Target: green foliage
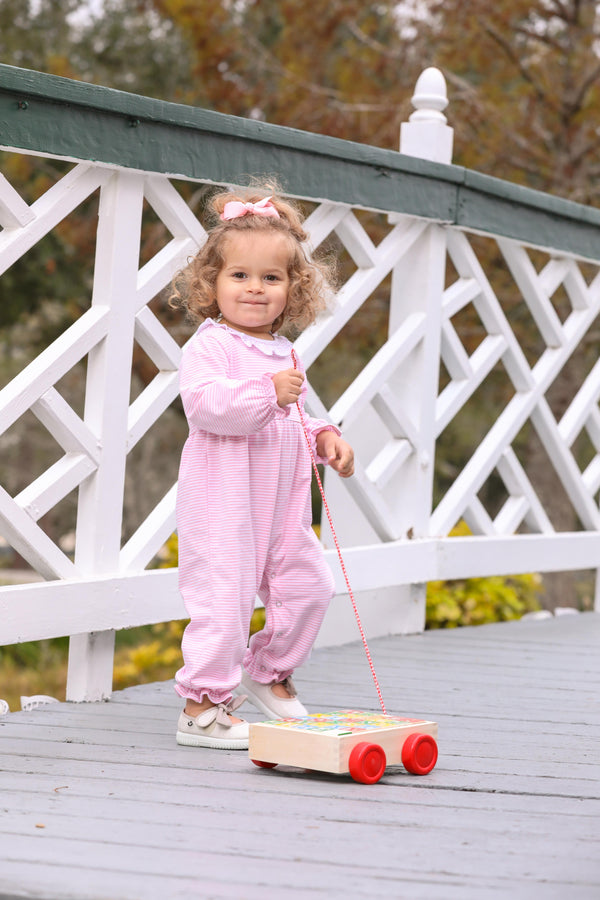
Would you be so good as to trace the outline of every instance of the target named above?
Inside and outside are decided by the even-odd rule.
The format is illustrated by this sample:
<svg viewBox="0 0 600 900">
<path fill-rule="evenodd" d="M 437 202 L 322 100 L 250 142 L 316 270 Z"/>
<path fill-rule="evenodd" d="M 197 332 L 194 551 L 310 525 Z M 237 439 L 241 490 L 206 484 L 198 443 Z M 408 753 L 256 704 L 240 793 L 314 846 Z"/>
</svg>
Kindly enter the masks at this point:
<svg viewBox="0 0 600 900">
<path fill-rule="evenodd" d="M 538 574 L 525 574 L 516 576 L 494 576 L 486 578 L 471 578 L 453 581 L 436 581 L 428 583 L 426 599 L 426 628 L 432 629 L 483 624 L 518 619 L 527 612 L 540 609 L 539 597 L 542 589 L 542 580 Z"/>
<path fill-rule="evenodd" d="M 168 20 L 162 21 L 154 10 L 144 10 L 142 3 L 129 4 L 122 0 L 105 0 L 94 10 L 86 0 L 28 0 L 3 0 L 0 4 L 0 59 L 3 63 L 174 101 L 184 99 L 190 82 L 190 62 L 186 38 Z M 97 198 L 93 197 L 84 203 L 48 235 L 37 243 L 3 275 L 0 284 L 0 331 L 7 329 L 7 340 L 13 340 L 9 329 L 20 321 L 28 324 L 32 315 L 51 301 L 63 307 L 63 313 L 52 334 L 35 336 L 40 348 L 46 346 L 88 307 L 90 298 L 98 211 Z M 27 202 L 31 203 L 46 192 L 72 165 L 56 160 L 2 153 L 0 159 L 2 172 Z"/>
<path fill-rule="evenodd" d="M 484 578 L 469 578 L 457 580 L 428 582 L 426 596 L 426 629 L 433 629 L 472 626 L 518 619 L 526 613 L 541 609 L 540 597 L 543 592 L 543 583 L 540 574 L 522 574 L 510 576 L 492 576 Z M 451 532 L 452 537 L 469 535 L 470 531 L 465 523 L 461 522 Z"/>
<path fill-rule="evenodd" d="M 0 647 L 0 698 L 6 700 L 11 710 L 21 709 L 20 695 L 32 696 L 38 694 L 53 696 L 61 700 L 65 698 L 68 638 L 38 641 Z"/>
<path fill-rule="evenodd" d="M 113 690 L 119 690 L 132 685 L 172 679 L 176 670 L 182 666 L 180 644 L 186 621 L 180 620 L 171 622 L 158 624 L 118 634 L 113 673 Z"/>
</svg>

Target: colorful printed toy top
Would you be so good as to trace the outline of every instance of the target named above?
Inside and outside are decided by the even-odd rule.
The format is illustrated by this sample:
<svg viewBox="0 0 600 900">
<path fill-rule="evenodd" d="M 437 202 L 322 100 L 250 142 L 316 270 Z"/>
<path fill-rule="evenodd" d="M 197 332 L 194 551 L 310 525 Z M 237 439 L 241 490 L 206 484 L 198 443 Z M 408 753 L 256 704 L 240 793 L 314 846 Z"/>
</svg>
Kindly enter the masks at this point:
<svg viewBox="0 0 600 900">
<path fill-rule="evenodd" d="M 274 720 L 263 723 L 279 728 L 305 732 L 323 732 L 337 734 L 354 734 L 398 727 L 426 724 L 422 719 L 404 718 L 356 710 L 340 710 L 324 713 L 315 713 L 302 718 L 292 718 L 280 720 Z"/>
</svg>

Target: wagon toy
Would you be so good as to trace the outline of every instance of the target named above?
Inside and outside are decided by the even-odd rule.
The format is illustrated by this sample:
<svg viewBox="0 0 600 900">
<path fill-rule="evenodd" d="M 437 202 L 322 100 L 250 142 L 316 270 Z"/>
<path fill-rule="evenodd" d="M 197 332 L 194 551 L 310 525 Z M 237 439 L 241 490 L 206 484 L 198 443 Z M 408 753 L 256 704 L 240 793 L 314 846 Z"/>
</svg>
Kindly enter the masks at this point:
<svg viewBox="0 0 600 900">
<path fill-rule="evenodd" d="M 280 764 L 337 774 L 349 773 L 355 781 L 371 785 L 379 781 L 388 765 L 402 764 L 409 773 L 423 775 L 429 773 L 435 766 L 438 755 L 436 740 L 437 724 L 432 721 L 399 717 L 355 710 L 341 710 L 332 712 L 312 714 L 298 719 L 291 718 L 250 724 L 249 755 L 254 764 L 263 768 L 273 768 Z"/>
</svg>

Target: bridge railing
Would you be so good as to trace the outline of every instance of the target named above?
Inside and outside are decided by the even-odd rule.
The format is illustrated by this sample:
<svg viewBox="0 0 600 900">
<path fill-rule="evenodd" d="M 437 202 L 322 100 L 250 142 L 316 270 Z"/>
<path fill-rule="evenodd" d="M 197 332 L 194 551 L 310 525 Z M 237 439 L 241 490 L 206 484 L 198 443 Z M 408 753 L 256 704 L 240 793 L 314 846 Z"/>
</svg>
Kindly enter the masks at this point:
<svg viewBox="0 0 600 900">
<path fill-rule="evenodd" d="M 84 313 L 0 391 L 0 443 L 31 413 L 59 447 L 59 455 L 14 496 L 0 485 L 0 533 L 44 581 L 0 587 L 0 642 L 6 644 L 70 634 L 68 700 L 97 700 L 110 695 L 115 630 L 184 617 L 175 570 L 149 568 L 174 529 L 175 484 L 170 486 L 134 530 L 123 536 L 123 508 L 129 454 L 175 402 L 181 347 L 153 304 L 177 270 L 205 239 L 202 213 L 190 208 L 180 184 L 214 185 L 243 183 L 249 174 L 276 174 L 286 193 L 307 203 L 312 248 L 325 244 L 339 252 L 344 280 L 331 311 L 297 339 L 298 352 L 313 373 L 349 330 L 369 331 L 370 302 L 387 323 L 360 370 L 340 373 L 319 393 L 310 386 L 310 411 L 341 425 L 357 452 L 357 474 L 351 479 L 326 478 L 326 490 L 367 634 L 421 630 L 426 581 L 493 574 L 597 568 L 600 539 L 600 363 L 589 367 L 559 420 L 553 414 L 546 394 L 589 334 L 600 311 L 600 212 L 451 165 L 452 131 L 445 120 L 445 84 L 439 72 L 427 69 L 417 85 L 412 119 L 403 126 L 400 153 L 158 101 L 0 65 L 0 148 L 13 153 L 67 161 L 66 172 L 34 202 L 28 205 L 3 174 L 0 179 L 0 275 L 94 196 L 99 204 L 92 289 Z M 579 530 L 558 532 L 534 487 L 518 439 L 525 427 L 533 427 L 575 512 Z M 326 549 L 339 589 L 321 634 L 321 644 L 355 639 L 356 629 L 334 552 Z M 75 553 L 67 553 L 39 521 L 66 497 L 76 497 Z M 435 475 L 439 436 L 453 426 L 464 435 L 466 465 L 443 480 Z M 498 410 L 484 428 L 468 428 L 475 395 L 492 379 L 500 385 Z M 149 209 L 169 234 L 161 248 L 140 264 L 143 219 Z M 62 388 L 64 378 L 85 362 L 82 409 L 77 409 Z M 132 400 L 132 357 L 141 350 L 155 372 Z M 471 528 L 469 536 L 449 536 L 461 519 Z M 517 314 L 507 308 L 506 296 L 519 295 Z M 584 436 L 587 450 L 583 463 L 578 447 Z M 493 504 L 484 488 L 493 479 Z"/>
</svg>

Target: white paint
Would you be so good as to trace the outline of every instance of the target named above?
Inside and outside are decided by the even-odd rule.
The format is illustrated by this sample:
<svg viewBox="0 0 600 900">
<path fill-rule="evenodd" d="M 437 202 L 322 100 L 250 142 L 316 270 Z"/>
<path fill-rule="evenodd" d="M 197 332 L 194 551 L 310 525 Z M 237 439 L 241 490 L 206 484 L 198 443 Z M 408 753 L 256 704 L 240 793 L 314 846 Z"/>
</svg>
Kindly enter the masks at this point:
<svg viewBox="0 0 600 900">
<path fill-rule="evenodd" d="M 448 103 L 445 79 L 441 71 L 433 66 L 424 71 L 418 79 L 412 99 L 415 110 L 411 115 L 408 122 L 401 125 L 400 153 L 442 163 L 450 163 L 452 159 L 453 141 L 453 129 L 447 125 L 447 119 L 443 112 Z"/>
</svg>

